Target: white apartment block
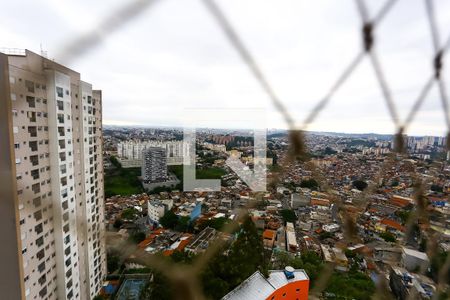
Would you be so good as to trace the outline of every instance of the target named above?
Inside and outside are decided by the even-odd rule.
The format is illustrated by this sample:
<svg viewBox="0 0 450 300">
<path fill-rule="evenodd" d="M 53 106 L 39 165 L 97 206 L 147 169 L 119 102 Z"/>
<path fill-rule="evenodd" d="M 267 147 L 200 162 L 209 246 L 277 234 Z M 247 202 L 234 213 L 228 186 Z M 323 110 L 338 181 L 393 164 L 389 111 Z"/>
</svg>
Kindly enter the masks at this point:
<svg viewBox="0 0 450 300">
<path fill-rule="evenodd" d="M 91 299 L 100 291 L 106 271 L 106 258 L 104 238 L 104 208 L 102 142 L 102 92 L 92 90 L 92 86 L 80 80 L 80 74 L 68 68 L 29 51 L 0 54 L 0 171 L 0 194 L 2 205 L 0 212 L 0 228 L 3 244 L 0 251 L 1 268 L 0 273 L 0 284 L 3 299 Z"/>
<path fill-rule="evenodd" d="M 162 203 L 159 201 L 148 201 L 148 217 L 150 221 L 155 223 L 159 223 L 159 219 L 165 214 L 166 210 L 166 206 Z"/>
<path fill-rule="evenodd" d="M 117 152 L 123 167 L 140 167 L 142 163 L 142 152 L 146 149 L 152 147 L 158 147 L 166 149 L 167 161 L 167 165 L 179 165 L 183 164 L 183 154 L 188 152 L 184 151 L 183 141 L 126 141 L 118 144 L 117 147 Z"/>
</svg>

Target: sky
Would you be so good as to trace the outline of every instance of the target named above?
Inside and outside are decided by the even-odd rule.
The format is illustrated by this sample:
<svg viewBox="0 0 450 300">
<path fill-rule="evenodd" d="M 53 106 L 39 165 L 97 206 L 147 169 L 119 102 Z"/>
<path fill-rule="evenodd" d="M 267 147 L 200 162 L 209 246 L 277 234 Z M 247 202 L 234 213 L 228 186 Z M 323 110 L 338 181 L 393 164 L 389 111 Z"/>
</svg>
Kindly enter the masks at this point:
<svg viewBox="0 0 450 300">
<path fill-rule="evenodd" d="M 165 126 L 183 126 L 188 118 L 195 125 L 195 117 L 185 118 L 193 110 L 231 110 L 265 110 L 267 128 L 287 128 L 286 123 L 226 37 L 201 0 L 160 0 L 140 10 L 128 21 L 113 30 L 102 30 L 102 22 L 132 0 L 15 0 L 4 2 L 0 14 L 0 47 L 25 48 L 40 54 L 41 47 L 54 59 L 81 73 L 82 79 L 93 84 L 93 88 L 103 90 L 103 118 L 105 124 Z M 299 126 L 314 106 L 328 91 L 340 74 L 361 49 L 361 20 L 354 0 L 216 0 L 256 60 L 277 94 Z M 405 119 L 416 98 L 432 72 L 433 49 L 424 0 L 399 0 L 375 31 L 375 46 L 401 120 Z M 316 119 L 308 126 L 308 130 L 356 133 L 394 133 L 395 129 L 369 60 L 365 58 L 359 66 Z M 407 132 L 412 135 L 445 135 L 447 131 L 438 90 L 435 86 L 431 91 Z M 442 42 L 450 35 L 450 1 L 435 0 L 437 22 Z M 251 128 L 255 121 L 253 113 L 244 114 L 240 123 L 222 118 L 216 121 L 210 120 L 211 127 L 234 128 L 238 125 Z M 94 33 L 91 46 L 78 56 L 67 58 L 64 50 L 81 38 Z M 370 16 L 374 16 L 384 2 L 380 0 L 366 0 Z M 444 68 L 444 78 L 450 78 L 450 68 Z M 447 56 L 443 65 L 450 64 L 450 60 Z M 447 94 L 450 85 L 447 79 Z"/>
</svg>

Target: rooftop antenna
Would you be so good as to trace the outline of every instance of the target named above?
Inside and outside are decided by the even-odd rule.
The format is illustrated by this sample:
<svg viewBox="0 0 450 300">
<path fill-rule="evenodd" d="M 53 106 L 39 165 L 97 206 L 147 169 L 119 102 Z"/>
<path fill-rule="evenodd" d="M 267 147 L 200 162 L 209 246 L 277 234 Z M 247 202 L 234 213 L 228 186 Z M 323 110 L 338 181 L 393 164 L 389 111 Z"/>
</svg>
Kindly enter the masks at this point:
<svg viewBox="0 0 450 300">
<path fill-rule="evenodd" d="M 40 48 L 41 56 L 46 57 L 44 58 L 49 58 L 47 57 L 48 55 L 47 51 L 44 51 L 42 45 L 42 43 L 40 43 Z"/>
</svg>

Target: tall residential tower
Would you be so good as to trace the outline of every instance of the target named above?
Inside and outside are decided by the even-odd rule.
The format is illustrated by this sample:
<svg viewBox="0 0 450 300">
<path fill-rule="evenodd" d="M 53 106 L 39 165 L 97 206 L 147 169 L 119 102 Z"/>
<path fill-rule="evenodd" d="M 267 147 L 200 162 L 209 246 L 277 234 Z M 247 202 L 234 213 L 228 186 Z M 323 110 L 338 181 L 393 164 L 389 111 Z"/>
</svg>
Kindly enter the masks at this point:
<svg viewBox="0 0 450 300">
<path fill-rule="evenodd" d="M 80 74 L 51 60 L 26 50 L 22 51 L 0 53 L 0 202 L 0 234 L 2 242 L 0 249 L 0 287 L 3 299 L 92 299 L 101 289 L 103 278 L 106 274 L 106 261 L 104 235 L 102 142 L 101 91 L 92 90 L 92 86 L 80 80 Z"/>
</svg>

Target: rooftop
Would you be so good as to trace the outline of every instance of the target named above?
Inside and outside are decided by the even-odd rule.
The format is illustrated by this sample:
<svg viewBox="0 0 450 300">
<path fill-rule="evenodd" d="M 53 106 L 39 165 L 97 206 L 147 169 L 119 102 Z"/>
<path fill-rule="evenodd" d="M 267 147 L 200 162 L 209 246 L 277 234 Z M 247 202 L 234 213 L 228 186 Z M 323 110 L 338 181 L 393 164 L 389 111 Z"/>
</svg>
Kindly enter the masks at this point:
<svg viewBox="0 0 450 300">
<path fill-rule="evenodd" d="M 288 280 L 283 270 L 269 270 L 269 277 L 265 279 L 264 275 L 257 271 L 244 281 L 237 287 L 232 291 L 223 297 L 222 300 L 235 299 L 264 299 L 271 295 L 274 291 L 287 284 L 292 282 L 299 281 L 309 280 L 309 278 L 304 270 L 300 269 L 297 269 L 293 271 L 294 278 Z"/>
</svg>

